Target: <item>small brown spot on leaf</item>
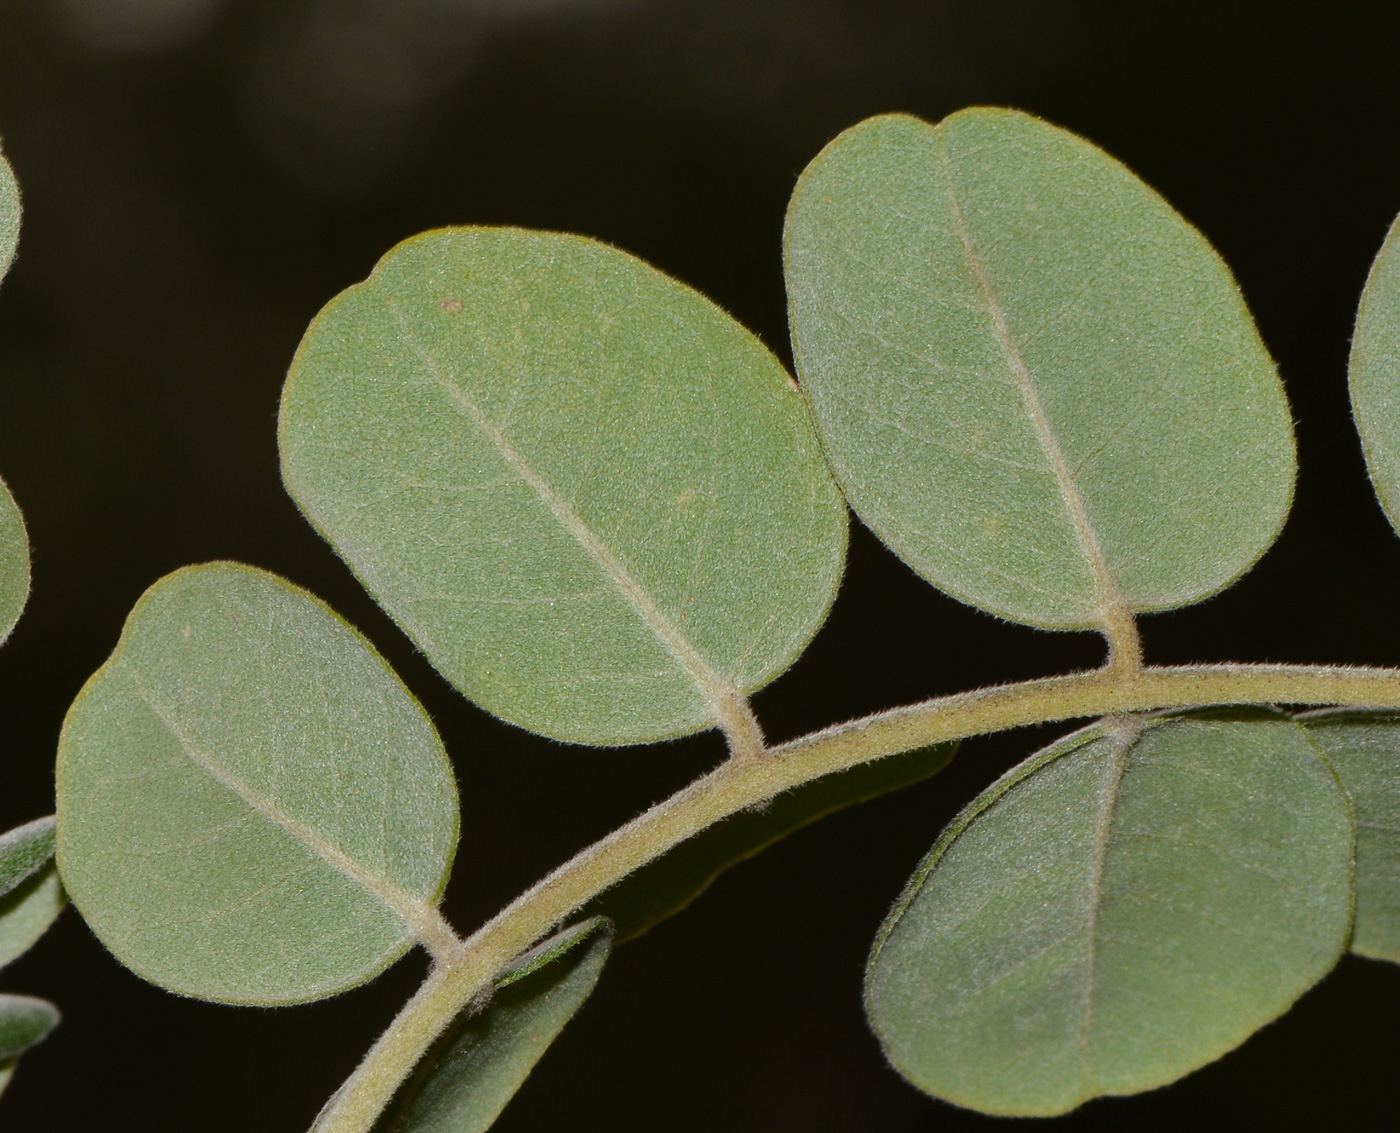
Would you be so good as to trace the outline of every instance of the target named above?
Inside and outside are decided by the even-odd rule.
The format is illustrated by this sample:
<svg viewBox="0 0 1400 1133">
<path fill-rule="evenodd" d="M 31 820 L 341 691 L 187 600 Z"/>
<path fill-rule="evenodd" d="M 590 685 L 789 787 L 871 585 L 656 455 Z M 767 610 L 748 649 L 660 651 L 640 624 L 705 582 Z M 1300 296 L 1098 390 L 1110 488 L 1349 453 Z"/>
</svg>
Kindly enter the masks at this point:
<svg viewBox="0 0 1400 1133">
<path fill-rule="evenodd" d="M 463 309 L 463 305 L 461 301 L 457 299 L 447 299 L 442 301 L 441 307 L 444 312 L 451 313 L 458 313 Z"/>
</svg>

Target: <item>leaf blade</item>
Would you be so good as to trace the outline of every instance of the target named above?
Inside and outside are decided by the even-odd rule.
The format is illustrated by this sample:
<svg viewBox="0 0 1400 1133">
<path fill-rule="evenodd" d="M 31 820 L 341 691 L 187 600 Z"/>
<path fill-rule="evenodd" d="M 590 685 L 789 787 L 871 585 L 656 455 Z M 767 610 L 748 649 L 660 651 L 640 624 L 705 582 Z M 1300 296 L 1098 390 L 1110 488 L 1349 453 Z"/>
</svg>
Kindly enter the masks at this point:
<svg viewBox="0 0 1400 1133">
<path fill-rule="evenodd" d="M 45 1038 L 60 1021 L 60 1014 L 54 1006 L 46 1001 L 26 996 L 0 994 L 0 1062 L 12 1060 Z"/>
<path fill-rule="evenodd" d="M 476 703 L 514 723 L 570 742 L 644 743 L 713 726 L 740 697 L 773 679 L 801 652 L 829 608 L 845 557 L 845 513 L 801 404 L 780 366 L 756 340 L 705 299 L 632 257 L 584 238 L 506 229 L 457 229 L 424 234 L 391 250 L 368 280 L 332 301 L 308 330 L 284 389 L 279 429 L 284 481 L 300 507 L 440 671 Z"/>
<path fill-rule="evenodd" d="M 1390 228 L 1368 274 L 1358 309 L 1349 359 L 1349 386 L 1354 418 L 1362 443 L 1368 472 L 1379 502 L 1393 527 L 1400 531 L 1400 330 L 1400 217 Z"/>
<path fill-rule="evenodd" d="M 1049 747 L 985 792 L 942 836 L 878 935 L 867 978 L 867 1011 L 893 1065 L 922 1090 L 985 1113 L 1045 1116 L 1067 1112 L 1095 1095 L 1135 1092 L 1167 1083 L 1219 1056 L 1279 1014 L 1336 963 L 1349 935 L 1351 912 L 1351 826 L 1345 797 L 1304 731 L 1285 719 L 1250 717 L 1177 717 L 1148 722 L 1139 739 L 1096 726 Z M 1113 792 L 1104 828 L 1104 790 Z"/>
<path fill-rule="evenodd" d="M 432 929 L 455 847 L 458 823 L 455 784 L 439 739 L 425 713 L 369 644 L 314 598 L 274 575 L 234 563 L 182 569 L 154 585 L 132 611 L 116 651 L 73 703 L 61 734 L 58 767 L 58 862 L 65 886 L 97 936 L 138 974 L 176 992 L 229 1002 L 286 1003 L 327 996 L 371 978 Z"/>
<path fill-rule="evenodd" d="M 1273 542 L 1292 502 L 1293 434 L 1283 390 L 1228 271 L 1202 237 L 1126 169 L 1084 141 L 1023 114 L 977 108 L 932 126 L 901 114 L 872 119 L 845 132 L 811 163 L 794 193 L 784 235 L 794 353 L 837 475 L 854 509 L 916 572 L 958 599 L 1017 621 L 1049 628 L 1101 628 L 1129 613 L 1192 603 L 1232 583 Z"/>
<path fill-rule="evenodd" d="M 54 854 L 56 821 L 54 816 L 46 816 L 14 828 L 0 836 L 0 897 L 9 892 L 52 860 Z"/>
<path fill-rule="evenodd" d="M 19 238 L 21 211 L 21 202 L 18 184 L 12 168 L 4 155 L 0 151 L 0 281 L 6 275 L 13 261 Z"/>
<path fill-rule="evenodd" d="M 1400 962 L 1400 832 L 1400 761 L 1400 720 L 1391 714 L 1346 710 L 1325 710 L 1298 716 L 1331 765 L 1352 803 L 1356 828 L 1356 909 L 1351 951 L 1369 958 Z"/>
</svg>

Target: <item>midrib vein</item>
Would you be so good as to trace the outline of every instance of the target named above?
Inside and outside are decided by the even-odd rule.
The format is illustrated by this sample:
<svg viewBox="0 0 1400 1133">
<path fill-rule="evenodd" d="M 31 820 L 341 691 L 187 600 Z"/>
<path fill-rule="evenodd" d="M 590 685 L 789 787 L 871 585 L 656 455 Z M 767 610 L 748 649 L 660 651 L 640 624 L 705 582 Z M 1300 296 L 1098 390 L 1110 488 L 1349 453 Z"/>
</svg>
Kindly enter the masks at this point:
<svg viewBox="0 0 1400 1133">
<path fill-rule="evenodd" d="M 1096 984 L 1097 930 L 1099 911 L 1102 899 L 1104 868 L 1120 786 L 1129 753 L 1143 730 L 1140 717 L 1127 717 L 1116 720 L 1109 734 L 1110 752 L 1099 788 L 1088 883 L 1088 904 L 1085 923 L 1086 952 L 1081 1020 L 1078 1046 L 1086 1078 L 1092 1078 L 1090 1051 Z"/>
<path fill-rule="evenodd" d="M 261 816 L 278 827 L 333 868 L 373 895 L 404 921 L 414 936 L 438 958 L 454 955 L 461 942 L 434 905 L 416 898 L 389 880 L 370 871 L 324 838 L 231 774 L 192 742 L 176 720 L 153 701 L 137 675 L 133 674 L 133 682 L 142 701 L 176 739 L 185 754 L 193 763 Z"/>
<path fill-rule="evenodd" d="M 751 755 L 761 753 L 765 746 L 761 730 L 744 694 L 711 666 L 686 637 L 658 608 L 648 592 L 632 575 L 624 563 L 555 490 L 551 484 L 527 462 L 511 442 L 459 385 L 443 374 L 409 328 L 396 303 L 387 302 L 410 348 L 436 382 L 492 443 L 512 472 L 528 485 L 566 531 L 586 551 L 664 647 L 695 682 L 735 754 Z"/>
<path fill-rule="evenodd" d="M 1111 660 L 1136 668 L 1141 664 L 1140 648 L 1131 610 L 1107 564 L 1107 560 L 1044 407 L 971 236 L 953 182 L 951 162 L 945 145 L 940 152 L 949 201 L 965 260 L 992 321 L 996 337 L 1011 370 L 1038 441 L 1046 455 L 1093 582 L 1097 612 L 1111 650 Z"/>
</svg>

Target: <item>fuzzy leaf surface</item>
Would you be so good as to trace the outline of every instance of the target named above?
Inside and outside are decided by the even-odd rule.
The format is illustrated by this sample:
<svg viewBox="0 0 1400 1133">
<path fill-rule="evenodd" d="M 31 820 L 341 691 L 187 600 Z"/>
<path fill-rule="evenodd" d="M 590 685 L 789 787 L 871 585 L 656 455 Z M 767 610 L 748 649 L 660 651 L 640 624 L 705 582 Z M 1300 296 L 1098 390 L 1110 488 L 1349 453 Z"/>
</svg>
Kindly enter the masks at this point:
<svg viewBox="0 0 1400 1133">
<path fill-rule="evenodd" d="M 7 893 L 48 864 L 54 856 L 56 819 L 52 816 L 47 816 L 14 828 L 0 836 L 0 897 Z"/>
<path fill-rule="evenodd" d="M 1400 962 L 1400 716 L 1342 710 L 1321 712 L 1302 717 L 1313 739 L 1322 750 L 1351 800 L 1356 830 L 1355 889 L 1355 916 L 1351 950 L 1372 958 Z"/>
<path fill-rule="evenodd" d="M 27 600 L 30 582 L 30 561 L 28 540 L 21 513 L 7 486 L 0 480 L 0 643 L 9 635 Z M 21 207 L 18 187 L 12 169 L 0 152 L 0 281 L 5 276 L 13 259 L 19 235 Z"/>
<path fill-rule="evenodd" d="M 0 898 L 0 967 L 7 965 L 28 950 L 51 926 L 63 909 L 66 901 L 55 864 L 51 861 Z"/>
<path fill-rule="evenodd" d="M 950 742 L 869 762 L 814 781 L 778 796 L 762 809 L 737 813 L 688 840 L 632 874 L 591 902 L 587 911 L 607 917 L 615 925 L 618 944 L 633 938 L 685 908 L 700 895 L 725 871 L 806 825 L 839 810 L 922 781 L 947 767 L 959 745 Z"/>
<path fill-rule="evenodd" d="M 959 1105 L 999 1115 L 1056 1115 L 1099 1095 L 1135 1093 L 1166 1084 L 1228 1051 L 1280 1014 L 1337 962 L 1350 936 L 1352 827 L 1346 797 L 1304 729 L 1286 718 L 1252 714 L 1158 718 L 1135 728 L 1095 725 L 1034 755 L 984 793 L 944 832 L 878 935 L 867 975 L 867 1012 L 893 1066 L 917 1087 Z"/>
<path fill-rule="evenodd" d="M 1361 437 L 1368 470 L 1378 498 L 1393 527 L 1400 531 L 1400 217 L 1396 220 L 1374 262 L 1363 291 L 1354 330 L 1349 363 L 1349 383 L 1354 417 Z"/>
<path fill-rule="evenodd" d="M 457 839 L 456 787 L 439 738 L 421 707 L 365 639 L 309 594 L 270 573 L 226 563 L 187 568 L 158 581 L 132 610 L 114 654 L 75 699 L 61 733 L 58 760 L 58 865 L 71 899 L 105 945 L 138 974 L 178 993 L 234 1003 L 286 1004 L 329 995 L 366 981 L 403 953 L 414 938 L 412 925 L 430 914 L 445 885 Z"/>
<path fill-rule="evenodd" d="M 561 932 L 529 952 L 498 978 L 493 996 L 483 1010 L 468 1009 L 434 1047 L 374 1128 L 374 1133 L 481 1133 L 491 1126 L 550 1045 L 594 989 L 613 942 L 612 928 L 606 920 L 596 917 Z"/>
<path fill-rule="evenodd" d="M 44 1039 L 60 1020 L 60 1014 L 53 1005 L 43 1000 L 27 996 L 0 994 L 0 1063 L 12 1060 L 29 1048 Z"/>
<path fill-rule="evenodd" d="M 393 248 L 367 281 L 340 294 L 314 320 L 296 356 L 283 394 L 279 437 L 284 480 L 292 497 L 440 672 L 480 706 L 522 727 L 567 741 L 610 745 L 653 741 L 712 727 L 724 699 L 762 687 L 791 665 L 823 621 L 843 569 L 847 518 L 797 390 L 766 348 L 709 300 L 621 251 L 584 238 L 512 229 L 432 231 Z"/>
<path fill-rule="evenodd" d="M 0 479 L 0 643 L 9 636 L 26 603 L 30 587 L 30 553 L 27 532 L 20 509 L 4 481 Z"/>
<path fill-rule="evenodd" d="M 1081 138 L 1022 113 L 975 107 L 933 125 L 902 114 L 873 118 L 844 132 L 809 165 L 793 194 L 784 235 L 794 356 L 839 480 L 855 512 L 914 569 L 949 595 L 1012 620 L 1053 629 L 1096 628 L 1115 616 L 1194 603 L 1232 583 L 1273 543 L 1291 503 L 1295 464 L 1290 414 L 1280 382 L 1230 272 L 1203 237 L 1128 169 Z"/>
<path fill-rule="evenodd" d="M 0 152 L 0 280 L 4 277 L 13 261 L 19 237 L 21 214 L 21 201 L 17 182 L 12 169 L 4 155 Z"/>
</svg>

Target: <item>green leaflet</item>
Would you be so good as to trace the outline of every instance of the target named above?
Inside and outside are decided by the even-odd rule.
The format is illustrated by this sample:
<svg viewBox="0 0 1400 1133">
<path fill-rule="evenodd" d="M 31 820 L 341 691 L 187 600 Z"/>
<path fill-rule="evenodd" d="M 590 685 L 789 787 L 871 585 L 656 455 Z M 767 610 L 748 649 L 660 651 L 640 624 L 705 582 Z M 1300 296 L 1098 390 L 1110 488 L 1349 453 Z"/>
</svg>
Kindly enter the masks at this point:
<svg viewBox="0 0 1400 1133">
<path fill-rule="evenodd" d="M 439 738 L 422 709 L 368 643 L 319 601 L 275 575 L 234 564 L 213 564 L 180 570 L 156 583 L 133 609 L 115 652 L 73 702 L 59 740 L 57 862 L 70 897 L 101 940 L 137 974 L 179 993 L 237 1003 L 290 1003 L 330 995 L 371 978 L 432 927 L 455 847 L 458 818 L 455 784 Z"/>
<path fill-rule="evenodd" d="M 841 575 L 846 539 L 845 508 L 825 466 L 801 396 L 776 360 L 755 338 L 702 296 L 621 251 L 584 238 L 511 229 L 432 231 L 393 248 L 367 280 L 336 297 L 313 322 L 291 367 L 281 406 L 279 439 L 285 484 L 296 502 L 438 669 L 471 699 L 517 725 L 560 739 L 598 745 L 654 741 L 710 727 L 744 694 L 772 681 L 799 655 L 824 618 Z"/>
<path fill-rule="evenodd" d="M 480 1133 L 490 1127 L 550 1045 L 593 990 L 613 943 L 612 927 L 604 918 L 594 918 L 565 930 L 530 951 L 498 977 L 492 997 L 484 1008 L 469 1007 L 432 1049 L 374 1128 L 374 1133 Z"/>
<path fill-rule="evenodd" d="M 618 944 L 632 939 L 691 904 L 723 871 L 754 855 L 802 827 L 843 808 L 922 781 L 948 766 L 958 746 L 956 741 L 875 760 L 811 782 L 778 796 L 761 810 L 741 812 L 709 828 L 629 876 L 591 902 L 587 911 L 608 917 L 615 925 Z"/>
<path fill-rule="evenodd" d="M 1355 883 L 1356 905 L 1351 951 L 1373 958 L 1400 962 L 1400 716 L 1351 710 L 1327 710 L 1300 717 L 1335 771 L 1352 804 L 1356 831 Z"/>
<path fill-rule="evenodd" d="M 21 210 L 21 204 L 18 186 L 12 169 L 2 153 L 0 153 L 0 280 L 4 277 L 13 261 L 19 237 Z"/>
<path fill-rule="evenodd" d="M 1349 939 L 1352 911 L 1352 833 L 1348 801 L 1305 730 L 1288 719 L 1257 712 L 1157 718 L 1091 726 L 1036 754 L 985 792 L 943 833 L 875 940 L 867 978 L 867 1012 L 892 1064 L 918 1088 L 957 1104 L 1002 1115 L 1059 1115 L 1098 1095 L 1134 1093 L 1168 1083 L 1224 1053 L 1281 1013 L 1334 965 Z"/>
<path fill-rule="evenodd" d="M 60 1020 L 59 1011 L 44 1000 L 25 996 L 0 994 L 0 1063 L 10 1061 L 47 1036 Z"/>
<path fill-rule="evenodd" d="M 1082 139 L 1021 113 L 980 108 L 957 112 L 936 126 L 900 114 L 871 119 L 843 133 L 810 164 L 794 192 L 784 233 L 791 327 L 798 368 L 839 480 L 854 510 L 914 569 L 950 595 L 1010 619 L 1057 630 L 1102 626 L 1135 611 L 1166 609 L 1200 600 L 1238 579 L 1275 539 L 1290 506 L 1295 467 L 1290 412 L 1277 376 L 1229 271 L 1201 235 L 1127 169 Z"/>
<path fill-rule="evenodd" d="M 1393 527 L 1400 531 L 1400 234 L 1400 218 L 1396 219 L 1372 266 L 1361 299 L 1356 320 L 1349 363 L 1349 383 L 1354 416 L 1362 441 L 1368 470 L 1380 503 Z"/>
<path fill-rule="evenodd" d="M 30 822 L 0 836 L 0 967 L 5 966 L 24 952 L 47 930 L 62 909 L 64 897 L 53 862 L 55 835 L 55 819 L 50 816 Z"/>
<path fill-rule="evenodd" d="M 0 479 L 0 643 L 6 639 L 17 621 L 26 603 L 30 586 L 30 558 L 28 538 L 22 515 L 17 504 L 4 481 Z"/>
<path fill-rule="evenodd" d="M 48 863 L 54 856 L 56 819 L 48 816 L 30 822 L 0 835 L 0 897 L 9 892 Z"/>
<path fill-rule="evenodd" d="M 55 866 L 51 861 L 28 879 L 0 898 L 0 967 L 5 966 L 24 953 L 48 930 L 64 907 L 65 897 Z"/>
</svg>

